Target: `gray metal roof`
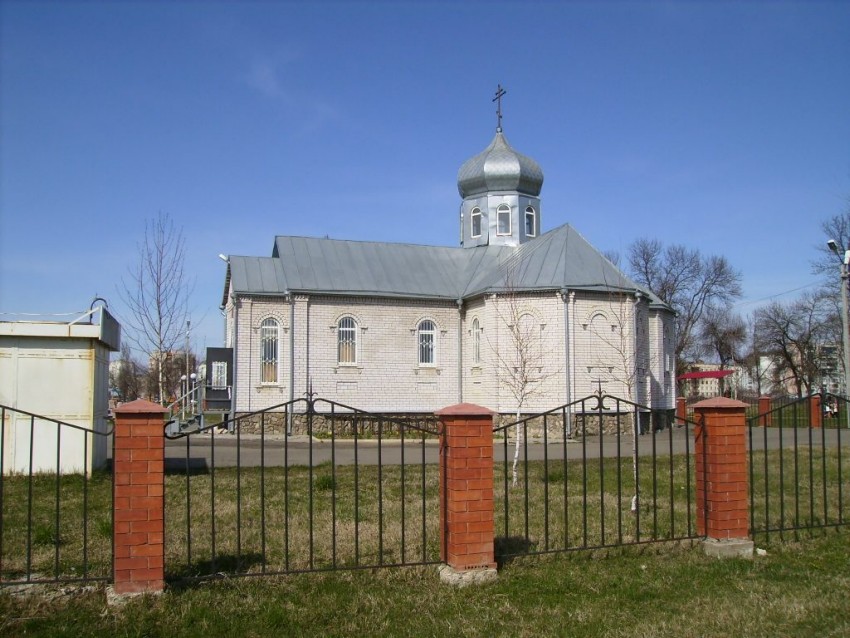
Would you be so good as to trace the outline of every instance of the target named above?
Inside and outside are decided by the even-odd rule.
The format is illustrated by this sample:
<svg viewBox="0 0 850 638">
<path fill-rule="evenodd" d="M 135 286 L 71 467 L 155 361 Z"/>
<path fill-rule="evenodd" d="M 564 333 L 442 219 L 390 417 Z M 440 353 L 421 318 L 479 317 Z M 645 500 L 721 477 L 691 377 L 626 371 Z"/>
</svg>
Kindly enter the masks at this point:
<svg viewBox="0 0 850 638">
<path fill-rule="evenodd" d="M 517 247 L 497 246 L 461 248 L 378 242 L 367 242 L 286 236 L 276 236 L 272 257 L 230 256 L 223 305 L 230 285 L 235 293 L 278 296 L 293 293 L 455 300 L 469 298 L 490 292 L 577 289 L 604 291 L 642 291 L 656 304 L 661 303 L 656 297 L 630 280 L 569 225 L 565 224 Z"/>
<path fill-rule="evenodd" d="M 491 191 L 517 191 L 534 196 L 539 196 L 544 178 L 542 170 L 536 161 L 514 150 L 509 144 L 501 131 L 497 131 L 496 136 L 485 150 L 468 160 L 460 167 L 458 174 L 458 189 L 462 198 Z"/>
</svg>

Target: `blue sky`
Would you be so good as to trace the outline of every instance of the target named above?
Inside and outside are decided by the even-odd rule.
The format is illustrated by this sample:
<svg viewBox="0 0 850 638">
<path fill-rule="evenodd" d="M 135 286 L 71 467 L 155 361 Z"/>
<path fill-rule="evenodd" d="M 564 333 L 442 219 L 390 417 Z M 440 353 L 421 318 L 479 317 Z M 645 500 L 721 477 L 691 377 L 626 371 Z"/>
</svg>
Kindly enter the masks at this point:
<svg viewBox="0 0 850 638">
<path fill-rule="evenodd" d="M 195 349 L 222 344 L 220 304 L 225 266 L 217 254 L 270 255 L 275 234 L 286 234 L 457 246 L 459 197 L 455 181 L 459 165 L 490 143 L 497 125 L 492 97 L 499 82 L 506 88 L 503 127 L 510 144 L 538 161 L 545 174 L 541 208 L 543 231 L 569 222 L 599 249 L 621 251 L 640 236 L 723 255 L 742 273 L 745 297 L 736 308 L 745 315 L 769 298 L 788 299 L 816 283 L 809 266 L 824 238 L 819 223 L 850 207 L 850 3 L 506 2 L 5 2 L 0 3 L 0 312 L 56 313 L 86 310 L 95 294 L 106 297 L 119 319 L 123 312 L 118 293 L 148 219 L 167 212 L 185 231 L 188 267 L 195 282 L 192 300 Z"/>
</svg>

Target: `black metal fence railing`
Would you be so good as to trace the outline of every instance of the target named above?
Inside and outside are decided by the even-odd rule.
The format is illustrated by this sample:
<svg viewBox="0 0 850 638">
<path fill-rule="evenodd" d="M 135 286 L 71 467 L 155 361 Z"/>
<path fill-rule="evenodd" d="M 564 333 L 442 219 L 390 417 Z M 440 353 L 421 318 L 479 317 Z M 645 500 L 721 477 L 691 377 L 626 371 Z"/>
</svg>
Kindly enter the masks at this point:
<svg viewBox="0 0 850 638">
<path fill-rule="evenodd" d="M 751 531 L 752 535 L 766 535 L 846 525 L 848 521 L 850 468 L 846 466 L 850 455 L 850 430 L 848 426 L 848 402 L 846 397 L 824 393 L 782 405 L 762 414 L 755 415 L 748 419 Z"/>
<path fill-rule="evenodd" d="M 300 399 L 194 431 L 166 435 L 166 575 L 172 579 L 208 578 L 221 573 L 244 576 L 438 563 L 439 559 L 439 509 L 438 442 L 439 423 L 435 415 L 379 415 L 366 413 L 331 401 Z"/>
<path fill-rule="evenodd" d="M 600 393 L 558 408 L 494 428 L 494 436 L 502 438 L 495 465 L 497 555 L 502 558 L 520 554 L 557 552 L 696 538 L 696 509 L 693 422 L 676 420 L 672 410 L 651 410 L 630 402 Z"/>
<path fill-rule="evenodd" d="M 5 406 L 0 406 L 0 585 L 108 581 L 112 578 L 113 539 L 113 495 L 111 474 L 105 469 L 113 429 L 103 420 L 95 430 Z"/>
</svg>

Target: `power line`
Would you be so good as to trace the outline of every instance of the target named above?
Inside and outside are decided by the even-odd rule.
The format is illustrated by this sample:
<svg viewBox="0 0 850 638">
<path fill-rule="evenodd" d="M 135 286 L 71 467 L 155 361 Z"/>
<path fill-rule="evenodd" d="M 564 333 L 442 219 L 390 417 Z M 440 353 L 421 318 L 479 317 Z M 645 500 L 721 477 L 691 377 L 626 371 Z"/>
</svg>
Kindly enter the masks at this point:
<svg viewBox="0 0 850 638">
<path fill-rule="evenodd" d="M 784 291 L 758 299 L 742 301 L 732 305 L 732 308 L 759 303 L 770 300 L 795 292 L 807 289 L 823 283 L 822 281 L 815 281 L 808 284 Z"/>
</svg>

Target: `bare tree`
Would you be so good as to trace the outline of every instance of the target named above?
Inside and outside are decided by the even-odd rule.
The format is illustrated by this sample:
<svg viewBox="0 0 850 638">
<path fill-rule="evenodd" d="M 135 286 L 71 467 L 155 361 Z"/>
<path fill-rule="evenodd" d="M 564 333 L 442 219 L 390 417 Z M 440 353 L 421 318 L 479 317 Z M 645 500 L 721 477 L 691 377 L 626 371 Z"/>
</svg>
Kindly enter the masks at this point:
<svg viewBox="0 0 850 638">
<path fill-rule="evenodd" d="M 642 398 L 638 392 L 639 378 L 639 369 L 648 367 L 647 353 L 640 351 L 637 342 L 636 325 L 641 297 L 623 292 L 612 292 L 604 305 L 599 307 L 600 312 L 594 312 L 588 325 L 588 329 L 598 343 L 594 348 L 595 354 L 605 370 L 599 370 L 598 382 L 602 383 L 608 381 L 619 383 L 622 389 L 615 391 L 634 403 L 640 403 Z"/>
<path fill-rule="evenodd" d="M 831 344 L 841 346 L 847 336 L 843 336 L 841 285 L 849 285 L 840 275 L 843 255 L 842 251 L 850 248 L 850 199 L 846 210 L 843 214 L 836 215 L 822 222 L 823 240 L 817 247 L 817 258 L 811 262 L 813 274 L 823 276 L 823 284 L 820 289 L 820 293 L 825 299 L 829 306 L 830 315 L 827 320 L 827 339 L 831 340 Z M 827 245 L 828 240 L 834 240 L 839 250 L 838 256 Z M 840 364 L 846 378 L 848 371 L 844 370 L 845 363 L 843 355 L 840 359 Z"/>
<path fill-rule="evenodd" d="M 720 369 L 728 369 L 732 364 L 740 362 L 743 357 L 742 353 L 747 334 L 746 324 L 740 316 L 731 312 L 730 308 L 720 308 L 712 307 L 707 310 L 700 328 L 700 339 L 702 343 L 703 351 L 707 353 L 720 364 Z M 721 395 L 725 390 L 725 378 L 719 379 Z"/>
<path fill-rule="evenodd" d="M 187 354 L 183 351 L 175 351 L 164 358 L 160 366 L 154 361 L 148 371 L 147 380 L 148 393 L 152 396 L 158 394 L 161 382 L 163 388 L 162 403 L 171 403 L 179 399 L 188 389 L 183 378 L 187 369 L 195 370 L 197 366 L 197 358 L 195 354 L 190 352 L 188 356 L 188 367 L 187 363 Z"/>
<path fill-rule="evenodd" d="M 768 355 L 764 341 L 760 336 L 758 323 L 756 315 L 752 315 L 747 318 L 745 343 L 742 347 L 740 363 L 751 380 L 755 382 L 755 388 L 756 396 L 761 396 L 765 391 L 765 386 L 770 368 L 762 365 L 763 358 Z"/>
<path fill-rule="evenodd" d="M 603 351 L 607 350 L 608 378 L 621 384 L 624 389 L 628 399 L 637 405 L 646 401 L 641 381 L 651 366 L 645 312 L 642 303 L 646 297 L 639 293 L 632 295 L 622 292 L 609 294 L 602 322 L 597 322 L 592 318 L 588 328 L 602 347 L 594 346 L 598 350 Z M 638 414 L 633 414 L 632 425 L 632 456 L 635 491 L 630 503 L 630 510 L 634 513 L 638 510 L 640 492 L 638 478 L 638 438 L 641 427 Z M 603 436 L 601 422 L 599 436 Z"/>
<path fill-rule="evenodd" d="M 818 359 L 826 329 L 826 315 L 824 311 L 823 296 L 808 294 L 795 301 L 787 304 L 775 302 L 757 310 L 755 314 L 761 347 L 772 356 L 775 364 L 776 381 L 781 384 L 786 381 L 793 383 L 797 396 L 801 398 L 812 391 L 818 381 L 820 368 Z"/>
<path fill-rule="evenodd" d="M 837 257 L 827 245 L 828 240 L 834 240 L 842 251 L 850 248 L 850 201 L 846 212 L 833 216 L 821 223 L 821 227 L 824 237 L 823 241 L 816 247 L 817 257 L 811 262 L 813 274 L 825 276 L 831 288 L 837 289 L 839 281 L 838 274 L 838 264 Z"/>
<path fill-rule="evenodd" d="M 677 340 L 675 351 L 678 369 L 683 369 L 699 356 L 698 327 L 708 309 L 712 307 L 723 308 L 741 296 L 741 275 L 722 256 L 704 256 L 697 250 L 678 245 L 663 246 L 658 240 L 638 239 L 629 247 L 629 265 L 632 277 L 657 295 L 664 302 L 673 308 L 677 316 Z"/>
<path fill-rule="evenodd" d="M 121 347 L 121 354 L 116 366 L 110 366 L 110 385 L 116 391 L 120 401 L 131 401 L 143 396 L 144 383 L 147 370 L 132 357 L 131 350 L 125 342 Z"/>
<path fill-rule="evenodd" d="M 523 411 L 530 399 L 541 394 L 546 380 L 558 374 L 560 370 L 548 369 L 545 365 L 545 346 L 543 336 L 544 327 L 536 316 L 531 304 L 525 302 L 515 285 L 513 265 L 506 266 L 505 291 L 493 296 L 495 314 L 499 325 L 492 338 L 488 332 L 487 339 L 495 366 L 496 377 L 500 388 L 504 386 L 512 396 L 517 422 L 521 419 Z M 518 425 L 513 466 L 513 484 L 517 484 L 517 467 L 522 433 Z"/>
<path fill-rule="evenodd" d="M 182 336 L 189 314 L 189 299 L 190 289 L 186 279 L 184 268 L 185 248 L 182 230 L 176 229 L 169 215 L 161 213 L 155 219 L 146 220 L 144 240 L 138 246 L 138 260 L 135 265 L 128 268 L 127 279 L 122 278 L 122 285 L 119 292 L 128 309 L 129 316 L 125 318 L 128 339 L 150 357 L 151 367 L 155 368 L 157 401 L 162 402 L 167 396 L 165 365 L 174 352 Z"/>
</svg>

